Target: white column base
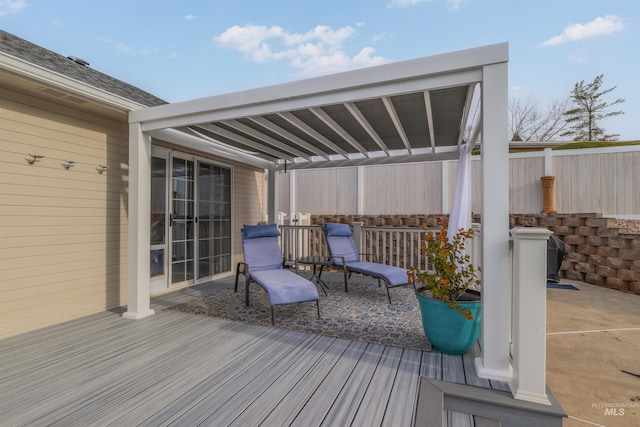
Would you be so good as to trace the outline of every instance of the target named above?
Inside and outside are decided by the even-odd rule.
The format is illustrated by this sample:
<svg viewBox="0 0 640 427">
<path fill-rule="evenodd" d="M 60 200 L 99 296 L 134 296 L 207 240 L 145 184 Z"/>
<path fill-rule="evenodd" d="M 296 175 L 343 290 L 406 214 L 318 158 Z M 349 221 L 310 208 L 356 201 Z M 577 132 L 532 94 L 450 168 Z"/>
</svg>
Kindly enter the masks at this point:
<svg viewBox="0 0 640 427">
<path fill-rule="evenodd" d="M 144 310 L 139 312 L 129 311 L 129 310 L 121 315 L 123 318 L 137 320 L 148 317 L 154 314 L 156 312 L 152 309 L 147 309 L 149 310 Z"/>
<path fill-rule="evenodd" d="M 509 387 L 515 399 L 526 401 L 539 404 L 546 405 L 552 405 L 546 394 L 540 395 L 541 394 L 527 393 L 522 391 L 518 391 L 513 383 L 509 383 Z"/>
<path fill-rule="evenodd" d="M 487 379 L 491 379 L 500 381 L 510 383 L 513 378 L 513 370 L 510 364 L 507 369 L 501 370 L 485 368 L 483 365 L 483 361 L 481 357 L 474 358 L 474 364 L 476 372 L 478 377 Z"/>
</svg>

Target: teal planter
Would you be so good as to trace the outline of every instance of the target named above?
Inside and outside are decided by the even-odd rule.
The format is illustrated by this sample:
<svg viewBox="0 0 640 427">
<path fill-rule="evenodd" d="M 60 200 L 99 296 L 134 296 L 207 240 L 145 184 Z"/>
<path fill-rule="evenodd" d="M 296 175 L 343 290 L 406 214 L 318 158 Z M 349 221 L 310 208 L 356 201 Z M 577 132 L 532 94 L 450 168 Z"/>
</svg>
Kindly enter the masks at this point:
<svg viewBox="0 0 640 427">
<path fill-rule="evenodd" d="M 423 328 L 426 336 L 434 348 L 442 353 L 459 355 L 467 353 L 477 340 L 481 323 L 481 300 L 473 301 L 458 301 L 458 303 L 471 311 L 473 319 L 468 321 L 462 313 L 453 310 L 445 303 L 420 294 L 418 289 L 416 293 L 422 316 Z"/>
</svg>

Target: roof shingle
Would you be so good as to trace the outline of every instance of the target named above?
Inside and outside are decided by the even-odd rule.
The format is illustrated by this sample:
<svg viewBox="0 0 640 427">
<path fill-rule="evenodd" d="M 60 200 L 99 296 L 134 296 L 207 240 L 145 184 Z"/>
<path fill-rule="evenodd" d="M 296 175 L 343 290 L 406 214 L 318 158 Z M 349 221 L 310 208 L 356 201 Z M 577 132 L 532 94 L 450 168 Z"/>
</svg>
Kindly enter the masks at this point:
<svg viewBox="0 0 640 427">
<path fill-rule="evenodd" d="M 147 106 L 155 106 L 167 104 L 167 102 L 143 90 L 81 64 L 71 59 L 34 44 L 0 29 L 0 50 L 17 58 L 60 74 L 74 80 L 122 97 L 134 102 Z"/>
</svg>

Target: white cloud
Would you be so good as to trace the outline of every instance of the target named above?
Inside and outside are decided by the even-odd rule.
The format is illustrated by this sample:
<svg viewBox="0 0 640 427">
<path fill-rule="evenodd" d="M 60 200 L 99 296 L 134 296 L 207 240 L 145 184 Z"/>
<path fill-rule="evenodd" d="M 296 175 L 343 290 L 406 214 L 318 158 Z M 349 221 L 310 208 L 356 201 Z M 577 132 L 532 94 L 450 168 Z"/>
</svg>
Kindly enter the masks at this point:
<svg viewBox="0 0 640 427">
<path fill-rule="evenodd" d="M 376 42 L 390 37 L 390 34 L 386 32 L 382 32 L 382 33 L 377 34 L 372 37 L 372 41 Z"/>
<path fill-rule="evenodd" d="M 113 40 L 103 37 L 99 37 L 97 41 L 108 43 L 112 45 L 120 52 L 131 55 L 137 55 L 146 56 L 150 55 L 159 51 L 159 48 L 133 48 L 129 46 L 122 42 Z"/>
<path fill-rule="evenodd" d="M 388 8 L 405 7 L 413 6 L 413 5 L 429 0 L 391 0 L 387 5 Z"/>
<path fill-rule="evenodd" d="M 621 18 L 614 15 L 610 15 L 603 17 L 598 17 L 592 21 L 585 24 L 575 24 L 567 26 L 562 33 L 543 42 L 543 46 L 553 46 L 573 41 L 605 35 L 624 30 L 625 26 Z"/>
<path fill-rule="evenodd" d="M 228 29 L 213 39 L 220 46 L 236 50 L 252 61 L 261 63 L 266 61 L 283 60 L 288 61 L 290 66 L 297 70 L 297 76 L 310 76 L 326 74 L 390 62 L 386 58 L 374 55 L 374 49 L 369 47 L 363 49 L 352 57 L 342 48 L 345 41 L 356 34 L 356 30 L 349 26 L 335 30 L 328 26 L 320 25 L 304 33 L 291 33 L 278 26 L 270 27 L 248 24 L 243 26 L 236 25 Z"/>
<path fill-rule="evenodd" d="M 463 3 L 466 3 L 470 0 L 447 0 L 447 2 L 450 6 L 449 7 L 449 11 L 454 11 L 458 10 Z"/>
<path fill-rule="evenodd" d="M 184 17 L 184 18 L 186 21 L 190 21 L 195 19 L 196 17 L 196 16 L 189 14 Z"/>
<path fill-rule="evenodd" d="M 19 12 L 28 6 L 27 2 L 24 0 L 0 0 L 0 17 L 11 14 Z"/>
</svg>

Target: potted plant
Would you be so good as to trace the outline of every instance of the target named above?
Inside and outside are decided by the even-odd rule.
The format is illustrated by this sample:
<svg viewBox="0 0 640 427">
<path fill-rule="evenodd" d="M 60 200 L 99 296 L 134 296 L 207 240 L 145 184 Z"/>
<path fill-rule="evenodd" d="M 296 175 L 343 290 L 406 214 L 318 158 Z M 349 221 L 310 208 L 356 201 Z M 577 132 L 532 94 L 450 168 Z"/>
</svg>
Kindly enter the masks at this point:
<svg viewBox="0 0 640 427">
<path fill-rule="evenodd" d="M 470 287 L 480 286 L 480 281 L 477 274 L 481 269 L 470 262 L 470 256 L 465 253 L 465 241 L 474 237 L 472 229 L 461 230 L 449 240 L 446 218 L 440 218 L 440 232 L 427 231 L 421 247 L 429 262 L 431 269 L 421 271 L 412 267 L 408 269 L 409 280 L 419 284 L 416 294 L 420 307 L 425 334 L 435 349 L 448 354 L 465 354 L 477 341 L 481 320 L 481 304 L 480 293 Z"/>
</svg>

